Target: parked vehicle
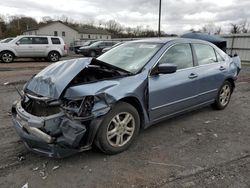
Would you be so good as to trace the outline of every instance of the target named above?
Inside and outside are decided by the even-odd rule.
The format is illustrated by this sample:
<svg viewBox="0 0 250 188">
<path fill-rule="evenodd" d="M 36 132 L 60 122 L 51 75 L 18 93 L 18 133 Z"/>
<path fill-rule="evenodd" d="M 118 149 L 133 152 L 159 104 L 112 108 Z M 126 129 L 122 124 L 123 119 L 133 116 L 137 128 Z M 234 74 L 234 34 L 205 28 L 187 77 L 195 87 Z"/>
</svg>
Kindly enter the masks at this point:
<svg viewBox="0 0 250 188">
<path fill-rule="evenodd" d="M 112 46 L 104 48 L 102 51 L 102 54 L 105 53 L 111 49 L 116 47 L 124 43 L 125 42 L 120 42 Z"/>
<path fill-rule="evenodd" d="M 67 55 L 67 51 L 66 46 L 62 38 L 54 36 L 34 36 L 29 35 L 25 36 L 19 36 L 15 38 L 8 43 L 1 43 L 0 46 L 0 60 L 5 63 L 10 63 L 16 58 L 47 58 L 48 61 L 55 62 L 60 60 L 61 59 L 59 58 Z"/>
<path fill-rule="evenodd" d="M 87 46 L 89 46 L 94 43 L 98 41 L 96 40 L 90 40 L 92 41 L 87 41 L 85 42 L 81 45 L 75 46 L 74 48 L 74 52 L 77 54 L 81 54 L 81 48 Z"/>
<path fill-rule="evenodd" d="M 85 56 L 88 57 L 96 57 L 102 54 L 102 50 L 107 47 L 110 47 L 116 44 L 118 42 L 110 41 L 99 41 L 94 43 L 89 46 L 81 47 L 80 49 L 80 53 Z"/>
<path fill-rule="evenodd" d="M 6 38 L 0 41 L 0 43 L 8 43 L 14 39 L 13 37 L 9 37 L 11 38 Z"/>
<path fill-rule="evenodd" d="M 235 81 L 237 77 L 237 67 L 234 61 L 216 46 L 208 42 L 190 39 L 150 39 L 128 42 L 109 51 L 98 58 L 83 58 L 64 61 L 50 65 L 31 79 L 25 86 L 21 100 L 15 103 L 12 108 L 12 116 L 15 129 L 30 150 L 51 157 L 63 157 L 89 149 L 94 144 L 103 152 L 109 154 L 115 154 L 126 150 L 139 134 L 139 130 L 144 129 L 158 122 L 210 104 L 215 108 L 219 110 L 226 108 L 229 103 L 231 95 L 235 87 Z"/>
</svg>

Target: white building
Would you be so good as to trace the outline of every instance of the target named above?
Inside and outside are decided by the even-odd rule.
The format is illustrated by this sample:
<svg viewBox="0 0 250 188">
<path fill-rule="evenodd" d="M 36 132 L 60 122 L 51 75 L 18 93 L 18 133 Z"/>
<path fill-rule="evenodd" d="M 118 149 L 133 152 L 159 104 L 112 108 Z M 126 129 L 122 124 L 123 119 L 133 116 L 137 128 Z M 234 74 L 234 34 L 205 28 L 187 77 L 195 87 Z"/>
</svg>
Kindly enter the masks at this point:
<svg viewBox="0 0 250 188">
<path fill-rule="evenodd" d="M 87 28 L 81 27 L 83 28 L 78 27 L 74 27 L 63 23 L 59 21 L 56 21 L 40 25 L 36 28 L 34 28 L 27 30 L 22 33 L 25 35 L 42 35 L 59 36 L 63 38 L 65 42 L 68 46 L 72 46 L 73 42 L 78 40 L 95 39 L 104 40 L 111 39 L 111 34 L 107 31 L 103 29 Z"/>
</svg>

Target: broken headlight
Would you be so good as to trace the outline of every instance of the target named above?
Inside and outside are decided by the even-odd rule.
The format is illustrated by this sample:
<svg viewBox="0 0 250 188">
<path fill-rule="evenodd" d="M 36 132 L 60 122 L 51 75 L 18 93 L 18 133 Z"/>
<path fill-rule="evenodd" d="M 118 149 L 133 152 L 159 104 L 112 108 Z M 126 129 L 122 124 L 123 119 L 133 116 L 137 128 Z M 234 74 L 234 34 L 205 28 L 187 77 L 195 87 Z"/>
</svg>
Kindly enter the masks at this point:
<svg viewBox="0 0 250 188">
<path fill-rule="evenodd" d="M 62 106 L 63 110 L 69 115 L 75 117 L 86 117 L 91 116 L 93 107 L 94 105 L 94 100 L 95 102 L 94 96 L 87 96 L 81 99 L 65 99 Z"/>
</svg>

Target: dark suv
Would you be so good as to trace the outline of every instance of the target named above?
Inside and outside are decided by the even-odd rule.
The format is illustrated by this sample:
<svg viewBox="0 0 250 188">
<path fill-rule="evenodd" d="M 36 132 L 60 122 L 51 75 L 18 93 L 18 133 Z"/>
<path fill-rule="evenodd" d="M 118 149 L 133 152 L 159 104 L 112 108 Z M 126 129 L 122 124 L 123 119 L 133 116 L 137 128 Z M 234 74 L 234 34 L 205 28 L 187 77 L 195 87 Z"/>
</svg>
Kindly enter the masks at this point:
<svg viewBox="0 0 250 188">
<path fill-rule="evenodd" d="M 96 42 L 90 45 L 91 46 L 86 46 L 81 48 L 81 52 L 80 53 L 85 56 L 90 57 L 96 57 L 102 54 L 102 50 L 107 47 L 110 47 L 116 44 L 116 42 L 112 41 L 100 41 Z"/>
</svg>

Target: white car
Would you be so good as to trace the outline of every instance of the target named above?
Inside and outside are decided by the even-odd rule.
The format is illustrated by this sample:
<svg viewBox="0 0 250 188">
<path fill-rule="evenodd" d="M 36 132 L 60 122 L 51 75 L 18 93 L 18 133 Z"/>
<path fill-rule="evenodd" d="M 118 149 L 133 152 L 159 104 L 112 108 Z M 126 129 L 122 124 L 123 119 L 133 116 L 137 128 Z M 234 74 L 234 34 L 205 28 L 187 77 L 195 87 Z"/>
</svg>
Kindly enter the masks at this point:
<svg viewBox="0 0 250 188">
<path fill-rule="evenodd" d="M 27 36 L 18 36 L 8 43 L 0 43 L 0 60 L 5 63 L 10 63 L 16 58 L 47 58 L 47 60 L 52 62 L 56 62 L 60 60 L 60 57 L 66 56 L 67 55 L 67 51 L 66 46 L 62 38 L 55 36 L 33 36 L 29 35 Z"/>
</svg>

